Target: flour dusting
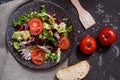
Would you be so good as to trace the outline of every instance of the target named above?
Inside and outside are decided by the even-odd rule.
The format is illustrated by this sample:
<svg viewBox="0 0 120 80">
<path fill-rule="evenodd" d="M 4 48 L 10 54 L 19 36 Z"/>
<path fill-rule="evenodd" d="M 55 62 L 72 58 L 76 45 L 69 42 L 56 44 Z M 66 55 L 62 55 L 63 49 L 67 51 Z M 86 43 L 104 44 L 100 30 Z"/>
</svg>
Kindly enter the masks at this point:
<svg viewBox="0 0 120 80">
<path fill-rule="evenodd" d="M 119 47 L 117 46 L 113 46 L 115 50 L 116 54 L 115 57 L 119 57 L 120 53 Z"/>
<path fill-rule="evenodd" d="M 112 76 L 108 77 L 111 79 L 108 80 L 117 80 Z"/>
<path fill-rule="evenodd" d="M 107 70 L 103 71 L 103 75 L 105 76 L 106 75 L 106 71 Z"/>
<path fill-rule="evenodd" d="M 105 17 L 102 22 L 105 23 L 110 23 L 112 21 L 110 20 L 112 17 L 112 15 L 110 15 L 106 14 Z"/>
<path fill-rule="evenodd" d="M 74 21 L 74 23 L 77 23 L 77 21 Z"/>
<path fill-rule="evenodd" d="M 99 51 L 102 51 L 101 47 L 100 49 L 99 47 Z"/>
<path fill-rule="evenodd" d="M 104 8 L 104 6 L 100 4 L 96 5 L 97 10 L 94 12 L 97 13 L 99 15 L 103 14 L 105 12 L 103 8 Z"/>
<path fill-rule="evenodd" d="M 110 25 L 114 30 L 118 30 L 118 27 L 115 25 L 111 23 Z"/>
<path fill-rule="evenodd" d="M 120 13 L 116 13 L 119 15 L 120 15 Z"/>
<path fill-rule="evenodd" d="M 99 56 L 99 61 L 98 62 L 99 66 L 102 66 L 103 62 L 102 64 L 103 57 L 102 59 L 102 55 Z"/>
<path fill-rule="evenodd" d="M 75 37 L 75 41 L 77 41 L 77 37 Z"/>
<path fill-rule="evenodd" d="M 108 24 L 105 24 L 105 26 L 108 26 Z"/>
<path fill-rule="evenodd" d="M 79 42 L 77 42 L 77 45 L 79 45 Z"/>
<path fill-rule="evenodd" d="M 78 30 L 78 33 L 80 33 L 80 30 Z"/>
</svg>

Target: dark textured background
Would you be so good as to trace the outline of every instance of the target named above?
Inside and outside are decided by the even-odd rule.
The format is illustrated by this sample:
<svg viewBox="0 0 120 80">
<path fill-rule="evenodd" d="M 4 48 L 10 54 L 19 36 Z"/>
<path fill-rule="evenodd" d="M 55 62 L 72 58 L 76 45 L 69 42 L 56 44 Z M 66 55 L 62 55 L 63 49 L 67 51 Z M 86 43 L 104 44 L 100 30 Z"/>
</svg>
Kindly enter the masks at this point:
<svg viewBox="0 0 120 80">
<path fill-rule="evenodd" d="M 74 26 L 76 34 L 76 38 L 74 43 L 74 47 L 72 53 L 69 58 L 69 64 L 67 65 L 71 65 L 77 63 L 79 61 L 84 60 L 88 60 L 91 65 L 91 68 L 89 73 L 85 79 L 83 80 L 119 80 L 120 68 L 119 70 L 120 64 L 120 50 L 119 52 L 120 44 L 120 36 L 119 38 L 120 32 L 120 12 L 120 1 L 118 0 L 84 0 L 80 1 L 83 7 L 90 12 L 93 16 L 97 23 L 96 25 L 89 29 L 85 30 L 79 21 L 78 16 L 76 10 L 71 3 L 70 0 L 48 0 L 56 3 L 61 6 L 68 12 L 71 17 L 74 24 Z M 87 35 L 91 35 L 92 36 L 96 39 L 99 32 L 103 27 L 110 27 L 114 29 L 117 33 L 117 39 L 116 43 L 109 47 L 104 47 L 99 44 L 99 41 L 98 43 L 98 47 L 96 51 L 93 55 L 89 56 L 83 55 L 83 53 L 79 51 L 78 45 L 80 40 L 85 36 Z"/>
<path fill-rule="evenodd" d="M 120 36 L 119 38 L 120 32 L 120 1 L 118 0 L 80 0 L 81 3 L 83 7 L 91 13 L 95 20 L 96 20 L 97 24 L 91 28 L 85 30 L 79 21 L 77 12 L 76 11 L 76 10 L 71 3 L 70 0 L 50 0 L 58 4 L 64 8 L 69 14 L 71 17 L 74 24 L 74 26 L 76 34 L 76 39 L 74 43 L 75 43 L 72 54 L 70 55 L 69 60 L 69 65 L 71 65 L 77 63 L 78 61 L 85 60 L 85 59 L 89 61 L 91 65 L 91 68 L 89 73 L 85 79 L 83 80 L 119 80 L 120 78 L 119 73 L 120 75 L 120 68 L 119 70 L 120 64 L 120 54 L 119 50 L 120 46 Z M 110 27 L 114 29 L 117 33 L 117 39 L 116 43 L 109 47 L 104 47 L 99 44 L 99 41 L 98 43 L 98 47 L 96 51 L 96 52 L 92 53 L 94 54 L 90 56 L 83 55 L 82 52 L 79 51 L 79 47 L 78 46 L 79 42 L 84 36 L 88 35 L 92 36 L 96 39 L 99 32 L 103 27 Z"/>
</svg>

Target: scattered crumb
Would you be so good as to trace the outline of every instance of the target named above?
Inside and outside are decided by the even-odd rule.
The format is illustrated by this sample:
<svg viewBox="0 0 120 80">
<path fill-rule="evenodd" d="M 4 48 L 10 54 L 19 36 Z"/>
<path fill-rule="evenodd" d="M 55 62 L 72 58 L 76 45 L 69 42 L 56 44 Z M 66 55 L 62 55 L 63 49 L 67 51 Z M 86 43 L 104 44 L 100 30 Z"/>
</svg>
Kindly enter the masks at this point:
<svg viewBox="0 0 120 80">
<path fill-rule="evenodd" d="M 97 10 L 94 12 L 97 13 L 99 15 L 103 14 L 105 11 L 103 10 L 104 6 L 100 4 L 99 4 L 97 5 L 96 6 Z"/>
<path fill-rule="evenodd" d="M 115 25 L 111 23 L 110 25 L 110 27 L 111 25 L 114 30 L 118 30 L 118 27 Z"/>
<path fill-rule="evenodd" d="M 93 54 L 92 56 L 94 57 L 96 55 Z"/>
<path fill-rule="evenodd" d="M 98 21 L 96 24 L 100 25 L 100 23 Z"/>
<path fill-rule="evenodd" d="M 117 80 L 112 76 L 108 77 L 111 79 L 108 80 Z"/>
<path fill-rule="evenodd" d="M 99 29 L 95 29 L 96 33 L 98 30 Z"/>
<path fill-rule="evenodd" d="M 116 53 L 115 57 L 119 57 L 120 53 L 119 48 L 118 46 L 113 46 L 116 51 Z"/>
<path fill-rule="evenodd" d="M 120 15 L 120 11 L 119 13 L 116 14 Z"/>
<path fill-rule="evenodd" d="M 112 21 L 110 20 L 112 17 L 112 15 L 110 15 L 106 14 L 105 17 L 102 22 L 105 23 L 110 23 Z"/>
<path fill-rule="evenodd" d="M 92 29 L 93 30 L 95 30 L 94 26 Z"/>
<path fill-rule="evenodd" d="M 96 5 L 97 8 L 101 8 L 105 7 L 101 4 Z"/>
<path fill-rule="evenodd" d="M 110 62 L 112 63 L 114 59 L 113 57 Z"/>
<path fill-rule="evenodd" d="M 99 50 L 100 51 L 102 51 L 101 47 Z"/>
<path fill-rule="evenodd" d="M 98 62 L 99 66 L 102 66 L 103 62 L 102 64 L 103 57 L 102 59 L 102 55 L 99 56 L 99 61 Z"/>
<path fill-rule="evenodd" d="M 105 76 L 106 75 L 106 71 L 107 70 L 103 71 L 103 75 Z"/>
<path fill-rule="evenodd" d="M 105 24 L 105 26 L 108 26 L 108 24 Z"/>
<path fill-rule="evenodd" d="M 75 41 L 77 41 L 77 37 L 75 35 Z"/>
<path fill-rule="evenodd" d="M 77 21 L 74 21 L 74 23 L 77 23 Z"/>
<path fill-rule="evenodd" d="M 99 58 L 96 57 L 95 59 L 97 60 Z"/>
<path fill-rule="evenodd" d="M 77 42 L 77 45 L 79 45 L 79 42 Z"/>
<path fill-rule="evenodd" d="M 78 30 L 78 33 L 80 33 L 80 30 Z"/>
</svg>

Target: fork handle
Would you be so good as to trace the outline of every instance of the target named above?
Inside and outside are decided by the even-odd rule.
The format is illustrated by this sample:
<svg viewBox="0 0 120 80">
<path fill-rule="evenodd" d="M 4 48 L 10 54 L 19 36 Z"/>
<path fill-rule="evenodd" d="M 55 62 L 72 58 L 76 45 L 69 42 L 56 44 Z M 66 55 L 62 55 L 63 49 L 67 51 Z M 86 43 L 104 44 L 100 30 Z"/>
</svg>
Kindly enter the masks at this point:
<svg viewBox="0 0 120 80">
<path fill-rule="evenodd" d="M 75 7 L 79 13 L 84 13 L 85 9 L 83 8 L 79 2 L 79 0 L 71 0 L 72 3 Z"/>
</svg>

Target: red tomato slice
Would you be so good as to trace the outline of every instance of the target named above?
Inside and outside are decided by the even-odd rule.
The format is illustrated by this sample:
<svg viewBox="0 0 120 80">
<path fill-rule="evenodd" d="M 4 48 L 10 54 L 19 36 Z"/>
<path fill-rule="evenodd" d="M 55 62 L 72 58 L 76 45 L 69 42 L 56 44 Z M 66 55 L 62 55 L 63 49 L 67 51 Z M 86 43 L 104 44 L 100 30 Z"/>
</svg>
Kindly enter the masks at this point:
<svg viewBox="0 0 120 80">
<path fill-rule="evenodd" d="M 33 19 L 29 20 L 28 24 L 30 29 L 30 33 L 33 35 L 38 35 L 43 31 L 44 27 L 41 20 L 38 18 L 31 18 Z"/>
<path fill-rule="evenodd" d="M 59 43 L 58 42 L 58 47 L 63 50 L 65 50 L 69 48 L 70 46 L 70 42 L 68 38 L 66 37 L 61 37 Z"/>
<path fill-rule="evenodd" d="M 32 55 L 32 62 L 37 65 L 40 65 L 44 63 L 45 52 L 41 49 L 39 48 L 35 48 L 34 50 L 33 48 Z"/>
</svg>

